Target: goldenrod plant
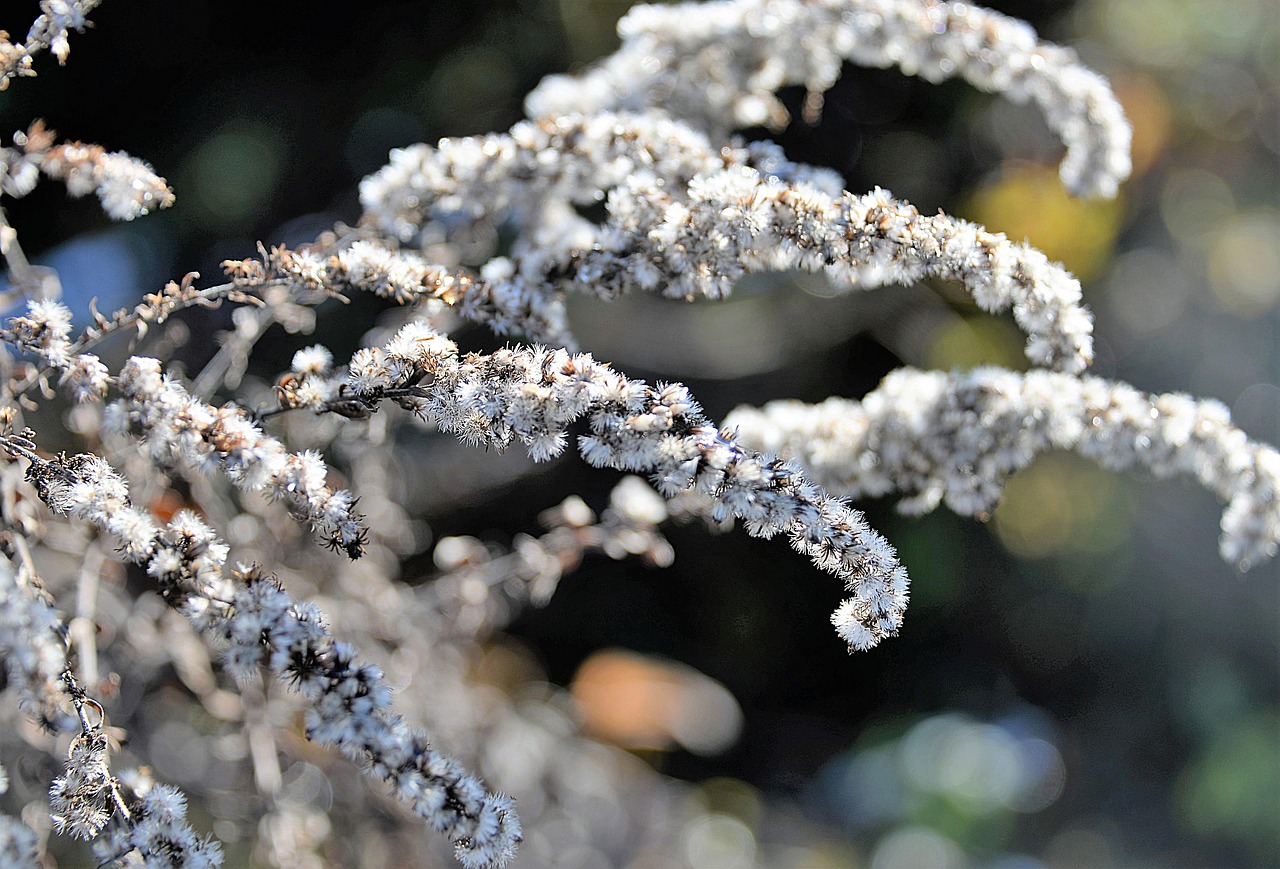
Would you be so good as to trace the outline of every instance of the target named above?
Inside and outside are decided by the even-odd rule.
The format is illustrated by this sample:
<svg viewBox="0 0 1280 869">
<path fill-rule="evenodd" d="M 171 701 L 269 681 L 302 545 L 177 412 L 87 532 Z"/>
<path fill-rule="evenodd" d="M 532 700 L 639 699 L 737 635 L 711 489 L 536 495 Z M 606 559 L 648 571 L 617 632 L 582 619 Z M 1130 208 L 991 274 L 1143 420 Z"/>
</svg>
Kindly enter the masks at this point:
<svg viewBox="0 0 1280 869">
<path fill-rule="evenodd" d="M 1011 481 L 1042 454 L 1073 451 L 1106 469 L 1191 478 L 1223 501 L 1220 555 L 1240 571 L 1268 563 L 1280 543 L 1280 453 L 1241 431 L 1219 400 L 1150 392 L 1094 372 L 1094 320 L 1077 277 L 1033 245 L 945 212 L 929 214 L 881 189 L 850 193 L 838 171 L 798 161 L 765 136 L 819 120 L 845 65 L 891 69 L 935 83 L 952 79 L 1034 109 L 1061 144 L 1060 182 L 1073 197 L 1114 198 L 1132 171 L 1130 125 L 1107 79 L 1018 20 L 973 5 L 928 0 L 723 0 L 632 8 L 618 23 L 619 48 L 580 72 L 546 77 L 525 99 L 526 118 L 503 131 L 402 146 L 359 185 L 359 212 L 303 241 L 273 237 L 225 262 L 216 281 L 190 274 L 111 312 L 63 298 L 58 274 L 24 254 L 20 221 L 0 220 L 12 312 L 2 328 L 0 629 L 6 694 L 27 723 L 0 742 L 5 768 L 22 772 L 26 809 L 0 819 L 0 867 L 38 867 L 90 859 L 61 840 L 88 840 L 99 865 L 212 866 L 434 865 L 443 846 L 464 866 L 771 865 L 764 849 L 725 863 L 708 854 L 743 832 L 704 805 L 693 828 L 683 786 L 593 739 L 609 729 L 548 688 L 541 697 L 484 662 L 497 634 L 524 610 L 546 604 L 562 578 L 596 555 L 670 565 L 669 519 L 783 539 L 844 588 L 830 621 L 849 651 L 874 655 L 909 624 L 909 559 L 850 503 L 897 493 L 902 512 L 991 517 Z M 817 275 L 827 297 L 928 282 L 1025 335 L 1025 362 L 930 371 L 904 365 L 862 398 L 772 402 L 714 418 L 685 385 L 630 376 L 573 312 L 582 298 L 611 303 L 655 293 L 703 317 L 758 275 Z M 533 460 L 503 471 L 515 478 L 574 452 L 590 467 L 628 472 L 598 514 L 576 495 L 542 514 L 543 532 L 501 544 L 455 535 L 434 542 L 403 480 L 430 463 L 465 461 L 440 446 L 449 435 L 474 450 L 459 483 L 510 449 Z M 108 218 L 130 221 L 183 202 L 146 162 L 104 147 L 64 141 L 37 119 L 0 149 L 0 192 L 17 201 L 51 178 L 76 197 L 96 193 Z M 742 723 L 731 694 L 701 674 L 673 665 L 616 658 L 607 666 L 694 703 L 701 725 L 663 725 L 688 750 L 725 748 Z M 0 39 L 0 88 L 36 71 L 42 50 L 63 61 L 89 23 L 94 0 L 46 0 L 22 43 Z M 943 716 L 900 736 L 904 745 L 943 731 L 991 751 L 1056 757 L 990 803 L 1038 811 L 1037 790 L 1061 785 L 1060 752 L 979 722 Z M 191 310 L 235 309 L 217 347 L 190 366 Z M 180 743 L 204 736 L 204 774 L 164 781 Z M 259 355 L 268 335 L 296 337 L 291 365 L 263 381 Z M 881 866 L 946 843 L 902 827 Z M 369 332 L 344 327 L 346 305 L 376 304 L 385 312 Z M 394 829 L 396 846 L 334 850 L 335 840 L 370 841 L 378 828 Z M 30 781 L 52 756 L 58 764 L 35 799 Z M 167 683 L 166 725 L 147 706 Z M 951 786 L 921 773 L 912 781 L 938 795 Z M 430 582 L 417 581 L 427 552 L 435 564 Z M 371 780 L 361 790 L 346 783 L 353 768 Z M 442 838 L 414 851 L 419 830 Z M 621 720 L 640 727 L 642 703 Z M 474 325 L 498 338 L 476 343 Z"/>
</svg>

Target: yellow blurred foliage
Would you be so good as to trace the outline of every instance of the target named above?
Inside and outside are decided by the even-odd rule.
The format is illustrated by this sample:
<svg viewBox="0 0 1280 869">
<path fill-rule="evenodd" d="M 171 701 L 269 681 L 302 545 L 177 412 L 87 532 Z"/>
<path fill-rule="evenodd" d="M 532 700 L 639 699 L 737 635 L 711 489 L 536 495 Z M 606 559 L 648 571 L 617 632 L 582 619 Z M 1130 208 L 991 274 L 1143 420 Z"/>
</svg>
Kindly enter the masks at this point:
<svg viewBox="0 0 1280 869">
<path fill-rule="evenodd" d="M 1123 543 L 1129 534 L 1130 522 L 1120 482 L 1115 474 L 1102 469 L 1083 458 L 1067 453 L 1052 453 L 1041 457 L 1010 480 L 1000 504 L 994 512 L 994 530 L 1005 547 L 1020 558 L 1039 558 L 1075 552 L 1104 552 Z"/>
<path fill-rule="evenodd" d="M 1024 370 L 1029 366 L 1022 348 L 1026 338 L 1010 323 L 984 315 L 969 318 L 957 316 L 942 323 L 932 330 L 923 362 L 925 368 L 934 370 L 969 369 L 984 365 L 997 365 L 1013 370 Z"/>
<path fill-rule="evenodd" d="M 1110 200 L 1085 200 L 1073 198 L 1064 191 L 1055 169 L 1036 165 L 1019 165 L 1006 168 L 996 180 L 978 189 L 972 196 L 962 214 L 994 231 L 1002 232 L 1015 241 L 1026 241 L 1043 251 L 1050 259 L 1061 263 L 1084 282 L 1097 277 L 1110 260 L 1124 210 L 1123 196 Z"/>
<path fill-rule="evenodd" d="M 1129 183 L 1143 175 L 1161 157 L 1169 143 L 1173 123 L 1171 107 L 1167 96 L 1156 80 L 1150 76 L 1136 73 L 1113 79 L 1113 86 L 1134 130 L 1131 151 L 1133 169 Z"/>
<path fill-rule="evenodd" d="M 1222 309 L 1239 316 L 1249 317 L 1263 314 L 1280 301 L 1280 209 L 1262 208 L 1232 216 L 1213 229 L 1208 257 L 1208 276 L 1213 294 Z"/>
</svg>

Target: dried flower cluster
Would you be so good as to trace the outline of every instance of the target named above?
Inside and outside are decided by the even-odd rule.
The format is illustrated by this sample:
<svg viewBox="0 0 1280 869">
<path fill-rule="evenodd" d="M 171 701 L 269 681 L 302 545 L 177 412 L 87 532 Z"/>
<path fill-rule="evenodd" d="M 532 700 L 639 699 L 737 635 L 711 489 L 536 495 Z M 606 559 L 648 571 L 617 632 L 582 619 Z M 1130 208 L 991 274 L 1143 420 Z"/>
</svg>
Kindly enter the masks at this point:
<svg viewBox="0 0 1280 869">
<path fill-rule="evenodd" d="M 181 384 L 163 375 L 160 360 L 132 356 L 123 368 L 117 382 L 126 404 L 118 405 L 141 430 L 154 462 L 161 467 L 181 464 L 203 470 L 218 465 L 242 490 L 263 492 L 289 502 L 301 517 L 324 536 L 327 544 L 346 552 L 352 559 L 359 557 L 365 533 L 354 510 L 355 497 L 346 490 L 333 491 L 326 486 L 328 470 L 321 456 L 314 452 L 290 453 L 279 441 L 263 433 L 244 411 L 232 405 L 215 409 L 192 398 Z"/>
<path fill-rule="evenodd" d="M 960 514 L 984 516 L 994 509 L 1007 479 L 1043 452 L 1069 448 L 1114 471 L 1141 465 L 1157 476 L 1191 475 L 1226 503 L 1220 546 L 1222 558 L 1243 570 L 1274 557 L 1280 542 L 1280 452 L 1253 441 L 1232 424 L 1223 404 L 1179 394 L 1147 395 L 1124 383 L 1041 371 L 1019 374 L 1001 369 L 981 368 L 970 371 L 946 373 L 901 369 L 887 376 L 880 387 L 858 402 L 834 397 L 816 405 L 777 401 L 761 409 L 741 408 L 725 419 L 745 443 L 792 458 L 814 473 L 816 482 L 851 499 L 902 491 L 901 510 L 917 515 L 943 504 Z"/>
<path fill-rule="evenodd" d="M 5 90 L 11 78 L 34 75 L 32 68 L 33 56 L 44 50 L 50 50 L 61 64 L 65 64 L 70 51 L 68 30 L 83 31 L 90 23 L 87 17 L 89 12 L 99 4 L 101 0 L 44 0 L 40 3 L 41 13 L 32 24 L 24 41 L 16 44 L 10 42 L 7 33 L 0 31 L 0 90 Z"/>
<path fill-rule="evenodd" d="M 76 838 L 94 840 L 94 852 L 103 864 L 120 864 L 129 854 L 137 854 L 147 866 L 210 869 L 222 865 L 222 853 L 218 842 L 198 836 L 186 821 L 185 796 L 175 788 L 154 783 L 145 771 L 132 771 L 121 778 L 110 772 L 108 738 L 100 726 L 91 725 L 83 711 L 84 696 L 76 696 L 84 728 L 71 742 L 64 774 L 53 780 L 49 795 L 54 830 Z"/>
<path fill-rule="evenodd" d="M 506 135 L 444 141 L 438 151 L 423 146 L 393 153 L 391 165 L 361 185 L 366 214 L 384 232 L 407 240 L 426 232 L 426 224 L 460 212 L 465 216 L 513 217 L 530 235 L 515 264 L 502 257 L 489 262 L 482 299 L 518 313 L 504 317 L 470 315 L 537 340 L 565 343 L 556 290 L 561 285 L 607 298 L 638 290 L 660 292 L 674 298 L 723 298 L 744 273 L 797 269 L 826 271 L 838 287 L 871 288 L 935 277 L 960 281 L 985 311 L 998 312 L 1012 307 L 1017 322 L 1029 335 L 1027 354 L 1036 363 L 1071 371 L 1082 371 L 1092 359 L 1091 319 L 1081 305 L 1078 281 L 1038 251 L 944 214 L 930 217 L 878 190 L 863 197 L 832 190 L 832 174 L 792 165 L 768 147 L 713 149 L 705 135 L 661 115 L 605 115 L 588 118 L 572 115 L 551 122 L 523 123 Z M 441 276 L 413 256 L 382 254 L 385 266 L 357 270 L 356 275 L 385 274 L 386 294 L 409 299 L 438 284 Z M 609 219 L 599 226 L 588 225 L 566 205 L 607 195 Z"/>
<path fill-rule="evenodd" d="M 1068 148 L 1060 173 L 1066 188 L 1081 195 L 1113 195 L 1130 170 L 1130 128 L 1106 80 L 1080 64 L 1073 50 L 1039 41 L 1031 28 L 1022 22 L 967 3 L 834 0 L 806 3 L 783 0 L 725 0 L 694 6 L 638 6 L 618 23 L 624 46 L 590 72 L 578 77 L 551 76 L 528 96 L 525 108 L 535 117 L 658 106 L 719 138 L 734 129 L 759 125 L 781 128 L 789 115 L 773 92 L 788 84 L 802 84 L 811 94 L 823 94 L 839 77 L 842 60 L 873 67 L 898 66 L 904 73 L 935 82 L 958 76 L 979 89 L 1003 94 L 1016 101 L 1033 101 Z"/>
<path fill-rule="evenodd" d="M 524 843 L 528 861 L 557 862 L 548 828 L 579 843 L 583 866 L 602 850 L 651 847 L 641 820 L 606 846 L 578 820 L 611 800 L 651 820 L 673 813 L 671 792 L 608 762 L 574 776 L 560 770 L 594 751 L 549 700 L 535 713 L 477 687 L 477 644 L 527 603 L 541 604 L 589 552 L 667 564 L 673 553 L 657 527 L 673 514 L 742 525 L 754 537 L 784 536 L 849 593 L 830 619 L 850 650 L 867 650 L 900 631 L 908 599 L 908 576 L 893 547 L 844 499 L 903 492 L 908 513 L 946 505 L 965 515 L 987 515 L 1009 477 L 1048 449 L 1073 449 L 1109 468 L 1191 475 L 1225 501 L 1221 555 L 1243 569 L 1273 557 L 1280 542 L 1280 454 L 1234 428 L 1220 403 L 1141 391 L 1084 374 L 1093 357 L 1092 321 L 1075 278 L 1036 249 L 947 214 L 928 216 L 880 189 L 856 196 L 833 171 L 792 162 L 777 145 L 732 139 L 734 129 L 787 122 L 777 89 L 800 83 L 814 112 L 845 62 L 896 67 L 934 82 L 951 77 L 1036 105 L 1067 148 L 1060 176 L 1075 194 L 1112 196 L 1129 171 L 1129 128 L 1105 80 L 1016 20 L 964 4 L 916 0 L 725 0 L 699 5 L 639 7 L 621 21 L 622 48 L 581 76 L 548 78 L 526 100 L 530 119 L 503 133 L 405 147 L 361 185 L 362 219 L 305 245 L 224 263 L 228 282 L 198 289 L 194 273 L 76 334 L 73 314 L 22 255 L 13 229 L 0 219 L 0 245 L 26 307 L 0 330 L 5 352 L 1 447 L 10 458 L 1 503 L 7 554 L 0 558 L 0 642 L 8 687 L 67 757 L 44 806 L 54 831 L 92 841 L 102 865 L 217 867 L 224 849 L 187 822 L 187 797 L 143 772 L 113 773 L 118 734 L 108 722 L 120 686 L 99 674 L 99 652 L 131 674 L 167 665 L 252 768 L 260 858 L 274 866 L 319 865 L 329 811 L 290 798 L 279 764 L 285 754 L 342 774 L 287 732 L 295 715 L 307 740 L 352 760 L 421 823 L 443 835 L 464 867 L 503 867 Z M 825 273 L 838 290 L 938 279 L 960 283 L 984 312 L 1013 312 L 1034 371 L 896 372 L 865 399 L 741 409 L 717 426 L 681 383 L 645 383 L 579 350 L 565 311 L 570 290 L 607 300 L 642 290 L 681 300 L 723 299 L 745 274 L 796 270 Z M 576 497 L 543 514 L 548 531 L 501 548 L 454 536 L 434 547 L 439 576 L 420 589 L 395 581 L 402 562 L 421 551 L 424 529 L 388 492 L 411 451 L 403 445 L 425 427 L 500 453 L 517 442 L 539 463 L 574 448 L 590 466 L 631 471 L 600 518 Z M 95 191 L 110 217 L 129 220 L 174 201 L 166 183 L 140 161 L 90 145 L 62 144 L 37 122 L 0 152 L 0 192 L 20 198 L 44 175 L 64 181 L 73 196 Z M 375 330 L 343 365 L 323 344 L 299 350 L 274 389 L 227 400 L 255 344 L 273 323 L 297 333 L 315 326 L 310 308 L 363 291 L 406 307 L 393 328 Z M 188 384 L 157 350 L 111 367 L 89 349 L 128 328 L 141 340 L 184 307 L 238 302 L 235 333 Z M 65 60 L 68 29 L 82 29 L 95 2 L 47 1 L 23 45 L 0 40 L 0 85 L 30 71 L 31 55 L 46 47 Z M 86 451 L 50 455 L 27 426 L 34 387 L 69 398 Z M 0 815 L 0 866 L 36 866 L 41 843 L 33 827 Z M 172 642 L 155 661 L 143 645 L 100 651 L 95 627 L 106 616 Z M 114 550 L 170 609 L 102 584 L 105 551 Z M 459 317 L 521 342 L 492 352 L 462 352 L 449 334 Z M 530 806 L 522 825 L 514 801 L 429 744 L 418 718 Z M 69 620 L 68 580 L 40 581 L 33 551 L 56 566 L 70 552 L 82 562 Z M 351 559 L 347 565 L 307 546 L 291 516 Z M 478 225 L 504 226 L 510 245 L 478 244 L 469 235 Z M 579 210 L 599 202 L 606 211 L 596 223 Z M 495 745 L 520 762 L 486 761 Z M 263 674 L 293 690 L 274 693 Z"/>
<path fill-rule="evenodd" d="M 108 152 L 101 146 L 76 142 L 56 144 L 56 134 L 36 120 L 27 132 L 14 134 L 13 147 L 0 147 L 0 192 L 18 199 L 31 192 L 38 182 L 41 174 L 64 183 L 70 196 L 81 197 L 92 192 L 97 195 L 105 212 L 115 220 L 132 220 L 153 210 L 170 206 L 174 201 L 174 195 L 163 178 L 157 176 L 147 164 L 122 152 Z"/>
<path fill-rule="evenodd" d="M 192 621 L 227 644 L 226 663 L 232 674 L 246 676 L 260 665 L 292 685 L 309 700 L 308 737 L 368 763 L 372 774 L 391 783 L 398 795 L 435 828 L 453 839 L 463 864 L 483 866 L 506 862 L 520 838 L 520 827 L 507 797 L 490 794 L 454 760 L 439 755 L 397 716 L 389 714 L 390 694 L 376 667 L 356 663 L 351 647 L 333 642 L 316 607 L 296 604 L 279 585 L 250 571 L 230 578 L 222 572 L 229 548 L 193 513 L 182 511 L 164 528 L 129 502 L 126 484 L 104 459 L 88 454 L 46 461 L 34 455 L 27 474 L 42 499 L 55 511 L 77 515 L 113 536 L 124 556 L 146 568 L 166 600 Z M 56 782 L 51 795 L 58 823 L 82 838 L 94 838 L 111 816 L 105 796 L 112 781 L 105 769 L 105 741 L 97 734 L 74 745 L 67 775 Z"/>
</svg>

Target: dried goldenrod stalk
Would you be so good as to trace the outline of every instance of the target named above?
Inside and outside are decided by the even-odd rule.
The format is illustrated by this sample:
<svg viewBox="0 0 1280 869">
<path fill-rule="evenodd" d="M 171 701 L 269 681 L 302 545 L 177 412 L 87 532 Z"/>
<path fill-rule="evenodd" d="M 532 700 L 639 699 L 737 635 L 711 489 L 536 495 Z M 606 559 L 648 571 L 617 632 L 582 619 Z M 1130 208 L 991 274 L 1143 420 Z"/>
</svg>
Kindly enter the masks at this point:
<svg viewBox="0 0 1280 869">
<path fill-rule="evenodd" d="M 64 183 L 69 194 L 78 198 L 90 193 L 97 195 L 105 212 L 114 220 L 130 220 L 173 204 L 175 197 L 164 178 L 157 176 L 148 164 L 123 152 L 109 152 L 97 145 L 74 142 L 56 144 L 55 133 L 37 120 L 26 133 L 14 134 L 14 148 L 0 147 L 0 192 L 16 198 L 24 196 L 34 188 L 41 174 Z"/>
<path fill-rule="evenodd" d="M 636 6 L 618 24 L 622 48 L 580 76 L 549 76 L 525 101 L 532 117 L 656 107 L 720 136 L 737 127 L 786 125 L 787 112 L 773 92 L 786 85 L 799 84 L 820 95 L 837 80 L 843 60 L 866 66 L 897 68 L 934 82 L 958 76 L 980 90 L 1001 93 L 1018 102 L 1033 101 L 1068 148 L 1060 173 L 1066 188 L 1080 195 L 1112 196 L 1130 171 L 1130 128 L 1105 79 L 1082 65 L 1073 50 L 1040 41 L 1027 24 L 972 4 L 916 0 L 724 0 L 720 2 Z"/>
<path fill-rule="evenodd" d="M 1243 570 L 1272 558 L 1280 544 L 1280 452 L 1251 440 L 1231 423 L 1227 407 L 1214 400 L 1197 400 L 1183 394 L 1149 395 L 1121 382 L 1040 371 L 1019 374 L 993 367 L 948 373 L 901 369 L 888 375 L 880 387 L 859 401 L 831 398 L 813 406 L 791 401 L 772 402 L 761 409 L 739 408 L 725 420 L 745 443 L 794 459 L 831 491 L 854 498 L 901 492 L 907 496 L 899 506 L 907 513 L 926 513 L 941 503 L 963 515 L 985 515 L 994 509 L 1008 478 L 1046 450 L 1070 449 L 1112 470 L 1141 466 L 1158 476 L 1190 475 L 1225 502 L 1220 549 L 1223 558 Z"/>
</svg>

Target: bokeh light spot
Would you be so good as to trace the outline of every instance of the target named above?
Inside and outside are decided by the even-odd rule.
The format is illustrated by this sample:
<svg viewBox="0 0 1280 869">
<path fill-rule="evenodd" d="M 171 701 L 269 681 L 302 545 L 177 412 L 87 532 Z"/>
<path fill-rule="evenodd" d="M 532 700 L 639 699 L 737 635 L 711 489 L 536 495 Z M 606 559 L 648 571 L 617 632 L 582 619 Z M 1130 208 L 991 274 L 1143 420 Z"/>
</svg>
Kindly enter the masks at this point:
<svg viewBox="0 0 1280 869">
<path fill-rule="evenodd" d="M 1280 210 L 1266 209 L 1243 214 L 1233 217 L 1214 230 L 1208 260 L 1209 286 L 1223 310 L 1242 316 L 1255 316 L 1267 310 L 1280 299 Z"/>
<path fill-rule="evenodd" d="M 1098 275 L 1109 259 L 1119 228 L 1124 206 L 1122 197 L 1110 200 L 1088 200 L 1071 197 L 1063 188 L 1055 168 L 1033 165 L 1022 165 L 1007 169 L 993 182 L 977 190 L 962 213 L 991 230 L 1003 232 L 1013 241 L 1026 240 L 1039 249 L 1050 259 L 1061 263 L 1084 282 Z"/>
<path fill-rule="evenodd" d="M 1201 288 L 1195 275 L 1175 252 L 1153 248 L 1143 248 L 1127 252 L 1116 259 L 1105 285 L 1105 302 L 1115 319 L 1135 335 L 1154 334 L 1175 324 L 1186 312 L 1189 300 Z"/>
<path fill-rule="evenodd" d="M 1169 231 L 1179 242 L 1193 247 L 1201 244 L 1201 240 L 1216 226 L 1227 220 L 1235 212 L 1237 205 L 1230 187 L 1220 176 L 1202 169 L 1189 169 L 1171 173 L 1160 193 L 1160 207 L 1162 216 Z"/>
<path fill-rule="evenodd" d="M 631 749 L 666 750 L 679 746 L 695 754 L 708 755 L 722 752 L 735 742 L 742 728 L 742 711 L 730 692 L 720 683 L 686 665 L 621 650 L 603 650 L 592 655 L 580 666 L 570 688 L 581 715 L 583 729 L 596 737 Z"/>
<path fill-rule="evenodd" d="M 1120 545 L 1128 538 L 1131 521 L 1117 476 L 1076 455 L 1055 453 L 1039 457 L 1031 466 L 1015 475 L 1006 487 L 1003 499 L 994 514 L 994 527 L 999 540 L 1013 553 L 1024 558 L 1038 558 L 1072 552 L 1102 552 Z"/>
<path fill-rule="evenodd" d="M 969 369 L 984 365 L 996 365 L 1015 370 L 1026 370 L 1027 364 L 1023 349 L 1025 338 L 1011 323 L 984 315 L 972 317 L 957 317 L 944 319 L 931 331 L 923 367 L 936 370 Z"/>
<path fill-rule="evenodd" d="M 247 122 L 233 122 L 201 144 L 191 155 L 182 169 L 183 182 L 177 188 L 183 191 L 183 201 L 191 203 L 198 218 L 208 230 L 223 233 L 240 232 L 264 211 L 278 181 L 285 148 L 277 135 L 266 126 Z"/>
<path fill-rule="evenodd" d="M 964 855 L 956 844 L 948 838 L 930 829 L 922 827 L 905 827 L 891 833 L 880 841 L 872 856 L 871 869 L 961 869 L 967 865 Z"/>
<path fill-rule="evenodd" d="M 1159 83 L 1152 77 L 1139 74 L 1131 74 L 1113 81 L 1113 85 L 1129 119 L 1133 130 L 1131 153 L 1133 168 L 1130 183 L 1151 168 L 1166 150 L 1172 129 L 1172 114 L 1168 97 Z"/>
<path fill-rule="evenodd" d="M 741 820 L 726 815 L 711 813 L 698 818 L 691 823 L 685 832 L 685 852 L 690 865 L 704 869 L 750 869 L 755 866 L 756 842 L 753 832 Z"/>
</svg>

